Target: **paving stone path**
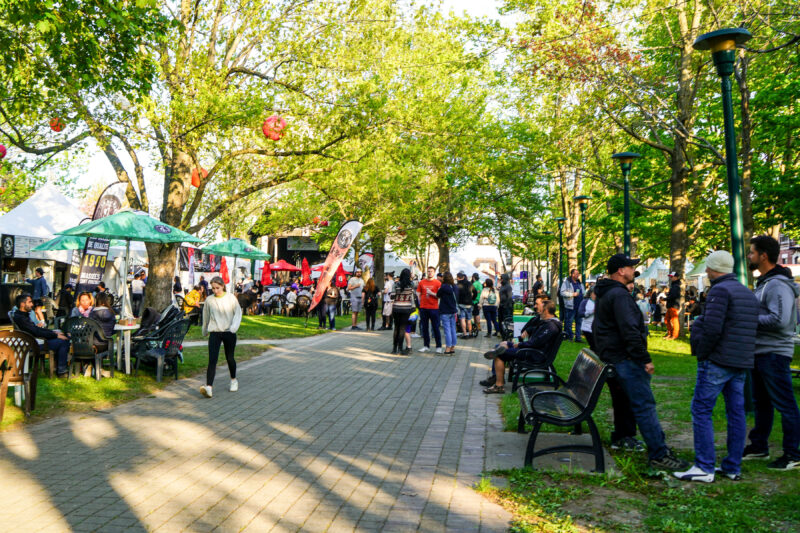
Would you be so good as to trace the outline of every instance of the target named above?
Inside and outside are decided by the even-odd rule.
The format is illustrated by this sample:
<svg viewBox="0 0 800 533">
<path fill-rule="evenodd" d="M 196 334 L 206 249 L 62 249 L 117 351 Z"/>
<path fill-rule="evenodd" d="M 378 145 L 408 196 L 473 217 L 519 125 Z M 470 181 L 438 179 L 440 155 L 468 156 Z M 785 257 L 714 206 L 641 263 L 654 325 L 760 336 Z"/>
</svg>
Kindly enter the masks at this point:
<svg viewBox="0 0 800 533">
<path fill-rule="evenodd" d="M 481 355 L 488 345 L 487 339 L 461 341 L 454 358 L 416 353 L 409 357 L 391 356 L 389 332 L 343 331 L 280 343 L 263 355 L 239 365 L 240 391 L 229 393 L 227 370 L 218 370 L 213 400 L 199 397 L 200 379 L 182 379 L 154 395 L 106 411 L 63 417 L 0 434 L 0 487 L 3 531 L 255 531 L 388 531 L 458 532 L 506 531 L 511 515 L 472 490 L 484 468 L 486 434 L 498 426 L 497 395 L 487 398 L 476 384 L 488 367 Z"/>
</svg>

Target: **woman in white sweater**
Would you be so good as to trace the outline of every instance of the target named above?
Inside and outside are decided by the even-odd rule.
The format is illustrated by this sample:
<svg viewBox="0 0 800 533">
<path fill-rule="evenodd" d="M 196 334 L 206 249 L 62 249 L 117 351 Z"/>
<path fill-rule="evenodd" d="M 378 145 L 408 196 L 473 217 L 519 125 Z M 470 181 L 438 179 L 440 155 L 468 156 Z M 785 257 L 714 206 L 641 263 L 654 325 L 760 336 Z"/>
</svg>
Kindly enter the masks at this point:
<svg viewBox="0 0 800 533">
<path fill-rule="evenodd" d="M 238 381 L 236 377 L 236 365 L 234 354 L 237 337 L 236 333 L 240 326 L 242 315 L 241 307 L 235 296 L 226 292 L 225 285 L 221 277 L 217 276 L 212 279 L 210 283 L 213 295 L 207 298 L 203 310 L 202 333 L 209 336 L 208 348 L 209 354 L 209 362 L 207 372 L 207 384 L 201 388 L 201 395 L 212 398 L 212 387 L 215 376 L 219 354 L 220 344 L 224 345 L 225 355 L 231 378 L 230 391 L 234 392 L 238 390 Z"/>
</svg>

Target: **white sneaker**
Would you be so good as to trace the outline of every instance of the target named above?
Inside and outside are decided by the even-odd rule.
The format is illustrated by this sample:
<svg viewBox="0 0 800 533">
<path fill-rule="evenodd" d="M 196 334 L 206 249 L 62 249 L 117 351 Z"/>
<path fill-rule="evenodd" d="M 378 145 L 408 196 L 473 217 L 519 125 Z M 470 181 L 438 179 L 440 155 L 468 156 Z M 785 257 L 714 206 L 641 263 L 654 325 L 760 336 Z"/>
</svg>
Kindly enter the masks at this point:
<svg viewBox="0 0 800 533">
<path fill-rule="evenodd" d="M 238 391 L 238 379 L 232 379 L 230 383 L 230 388 L 228 389 L 232 392 L 234 392 Z"/>
<path fill-rule="evenodd" d="M 421 335 L 420 335 L 416 333 L 412 333 L 411 336 L 411 338 L 421 338 Z"/>
<path fill-rule="evenodd" d="M 435 349 L 435 353 L 440 354 L 444 352 L 444 349 L 442 347 L 438 347 Z"/>
<path fill-rule="evenodd" d="M 207 385 L 206 386 L 202 386 L 200 389 L 201 394 L 205 397 L 208 398 L 212 398 L 213 394 L 212 393 L 212 387 Z"/>
<path fill-rule="evenodd" d="M 685 481 L 692 481 L 710 483 L 714 482 L 715 474 L 713 473 L 707 473 L 695 465 L 693 465 L 689 470 L 682 472 L 673 472 L 673 475 L 678 479 Z"/>
<path fill-rule="evenodd" d="M 418 352 L 423 353 L 429 352 L 431 350 L 428 347 L 424 346 L 418 350 Z"/>
</svg>

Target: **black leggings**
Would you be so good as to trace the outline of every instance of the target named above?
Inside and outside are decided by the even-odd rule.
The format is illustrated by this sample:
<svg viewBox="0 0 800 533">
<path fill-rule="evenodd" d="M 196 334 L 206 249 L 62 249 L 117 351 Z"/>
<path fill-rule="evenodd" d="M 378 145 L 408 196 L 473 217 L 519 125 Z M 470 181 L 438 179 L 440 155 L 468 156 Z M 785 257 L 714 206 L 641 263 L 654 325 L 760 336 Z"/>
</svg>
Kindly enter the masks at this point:
<svg viewBox="0 0 800 533">
<path fill-rule="evenodd" d="M 393 348 L 399 350 L 403 348 L 405 331 L 407 326 L 409 317 L 413 311 L 413 310 L 394 310 L 392 315 L 394 320 Z"/>
<path fill-rule="evenodd" d="M 219 356 L 220 344 L 224 345 L 226 359 L 231 378 L 236 379 L 236 364 L 234 355 L 237 338 L 236 334 L 228 331 L 226 332 L 210 332 L 208 344 L 209 359 L 209 363 L 207 371 L 207 385 L 212 386 L 214 380 Z"/>
<path fill-rule="evenodd" d="M 377 306 L 373 307 L 365 306 L 364 310 L 366 319 L 366 329 L 374 329 L 375 327 L 376 316 Z"/>
</svg>

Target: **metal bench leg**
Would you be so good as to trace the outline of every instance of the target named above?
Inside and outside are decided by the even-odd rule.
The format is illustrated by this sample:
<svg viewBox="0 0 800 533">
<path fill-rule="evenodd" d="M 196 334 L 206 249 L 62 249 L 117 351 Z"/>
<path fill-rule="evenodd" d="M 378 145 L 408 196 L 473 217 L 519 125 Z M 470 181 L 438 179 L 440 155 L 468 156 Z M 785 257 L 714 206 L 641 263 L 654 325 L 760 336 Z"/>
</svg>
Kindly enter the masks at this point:
<svg viewBox="0 0 800 533">
<path fill-rule="evenodd" d="M 579 423 L 574 426 L 573 433 L 575 435 L 582 435 L 582 425 Z"/>
<path fill-rule="evenodd" d="M 525 434 L 525 420 L 522 412 L 521 410 L 518 419 L 518 425 L 517 432 L 521 434 Z"/>
<path fill-rule="evenodd" d="M 533 425 L 533 428 L 529 438 L 528 443 L 526 448 L 526 452 L 524 464 L 525 467 L 532 467 L 533 455 L 534 453 L 535 443 L 542 424 L 542 421 L 536 420 Z"/>
<path fill-rule="evenodd" d="M 95 367 L 94 369 L 95 373 L 96 381 L 100 381 L 102 372 L 102 358 L 99 354 L 95 354 Z"/>
<path fill-rule="evenodd" d="M 164 358 L 165 357 L 161 356 L 157 358 L 156 367 L 156 374 L 157 382 L 161 382 L 163 376 Z"/>
<path fill-rule="evenodd" d="M 587 424 L 591 433 L 592 441 L 593 453 L 595 457 L 596 466 L 595 467 L 595 472 L 600 473 L 605 473 L 604 462 L 604 453 L 598 430 L 591 416 L 587 418 Z"/>
</svg>

